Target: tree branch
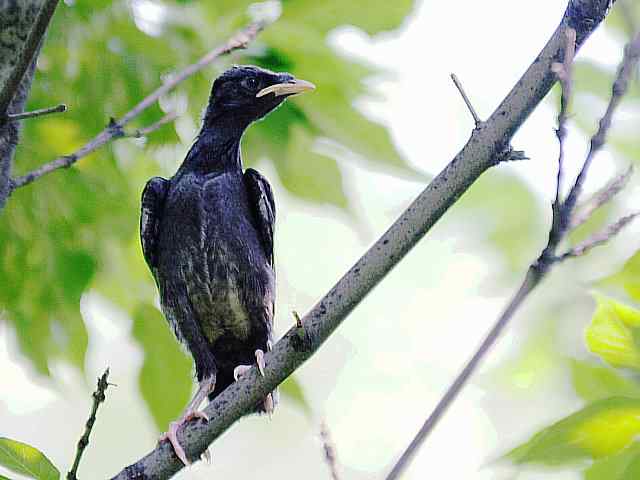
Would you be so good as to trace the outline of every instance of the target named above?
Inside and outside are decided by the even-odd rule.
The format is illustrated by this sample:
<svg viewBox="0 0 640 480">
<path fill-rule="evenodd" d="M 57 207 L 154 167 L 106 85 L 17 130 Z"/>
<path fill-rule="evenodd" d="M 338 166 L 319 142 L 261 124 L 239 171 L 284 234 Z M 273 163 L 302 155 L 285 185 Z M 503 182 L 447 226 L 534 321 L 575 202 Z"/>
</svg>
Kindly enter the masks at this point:
<svg viewBox="0 0 640 480">
<path fill-rule="evenodd" d="M 11 189 L 11 173 L 14 153 L 19 140 L 19 131 L 20 127 L 19 123 L 5 121 L 6 115 L 23 111 L 27 96 L 30 89 L 35 68 L 37 52 L 42 42 L 42 37 L 46 28 L 46 17 L 50 17 L 51 4 L 43 5 L 43 0 L 22 0 L 18 2 L 0 2 L 0 32 L 2 32 L 2 42 L 0 42 L 0 94 L 10 101 L 3 107 L 0 117 L 0 212 L 3 208 Z M 27 57 L 31 60 L 25 63 Z M 35 50 L 31 51 L 34 44 Z"/>
<path fill-rule="evenodd" d="M 46 0 L 39 12 L 34 24 L 24 45 L 19 59 L 6 83 L 0 92 L 0 121 L 6 121 L 6 117 L 9 105 L 13 99 L 20 85 L 25 74 L 33 62 L 54 12 L 60 0 Z"/>
<path fill-rule="evenodd" d="M 556 80 L 551 68 L 552 64 L 562 60 L 565 41 L 565 31 L 569 26 L 577 31 L 576 49 L 580 46 L 604 18 L 610 5 L 610 0 L 571 0 L 559 26 L 537 58 L 488 120 L 474 130 L 468 143 L 370 249 L 302 319 L 302 328 L 294 325 L 265 357 L 266 363 L 264 378 L 253 368 L 211 401 L 205 410 L 210 420 L 207 424 L 197 420 L 188 424 L 177 434 L 189 458 L 196 460 L 208 446 L 236 421 L 244 415 L 296 369 L 311 357 L 356 306 L 415 245 L 481 174 L 498 162 L 514 134 L 536 106 L 550 90 Z M 119 480 L 142 478 L 167 479 L 184 467 L 167 442 L 162 442 L 155 449 L 135 463 L 127 467 L 113 478 Z"/>
<path fill-rule="evenodd" d="M 169 112 L 161 118 L 156 122 L 144 128 L 138 129 L 133 132 L 126 134 L 127 137 L 140 138 L 145 137 L 159 129 L 166 124 L 173 122 L 177 118 L 177 114 L 174 112 Z"/>
<path fill-rule="evenodd" d="M 59 113 L 66 112 L 67 108 L 66 104 L 61 104 L 51 107 L 13 114 L 7 114 L 7 121 L 17 121 L 27 119 L 34 118 L 47 115 L 54 113 Z"/>
<path fill-rule="evenodd" d="M 95 422 L 98 408 L 101 403 L 105 401 L 105 393 L 110 383 L 108 383 L 109 369 L 108 367 L 100 378 L 99 376 L 98 378 L 96 390 L 93 394 L 93 403 L 90 415 L 86 423 L 85 430 L 78 442 L 76 453 L 72 467 L 66 476 L 67 480 L 78 480 L 76 476 L 80 461 L 85 449 L 89 443 L 89 438 Z"/>
<path fill-rule="evenodd" d="M 249 43 L 255 39 L 258 34 L 264 27 L 263 23 L 253 23 L 233 35 L 228 41 L 212 50 L 195 63 L 188 66 L 174 75 L 167 81 L 137 104 L 119 120 L 112 119 L 108 126 L 89 142 L 73 153 L 59 157 L 22 176 L 12 179 L 12 190 L 29 184 L 47 174 L 62 168 L 68 168 L 80 159 L 86 156 L 112 140 L 126 136 L 123 127 L 165 95 L 191 76 L 206 67 L 219 57 L 230 53 L 238 49 L 246 48 Z"/>
<path fill-rule="evenodd" d="M 559 145 L 559 152 L 558 172 L 556 182 L 556 194 L 553 204 L 553 218 L 547 244 L 538 258 L 529 268 L 519 289 L 479 347 L 441 399 L 413 440 L 404 452 L 385 480 L 396 480 L 408 466 L 420 448 L 499 337 L 521 304 L 546 276 L 554 265 L 568 258 L 579 256 L 608 241 L 636 217 L 638 213 L 627 215 L 594 236 L 560 256 L 555 254 L 560 243 L 566 235 L 574 213 L 574 207 L 593 155 L 593 147 L 588 153 L 582 168 L 564 203 L 560 199 L 560 183 L 562 178 L 565 122 L 571 91 L 571 62 L 574 54 L 573 47 L 576 34 L 569 29 L 567 37 L 567 45 L 564 62 L 559 68 L 557 63 L 552 66 L 563 87 L 557 134 Z M 599 148 L 603 145 L 613 112 L 626 91 L 628 75 L 637 66 L 640 49 L 640 32 L 625 49 L 625 54 L 615 82 L 611 99 L 605 114 L 600 122 L 601 127 L 591 140 L 591 145 L 597 143 Z"/>
<path fill-rule="evenodd" d="M 324 457 L 330 472 L 332 480 L 340 480 L 336 450 L 331 438 L 331 435 L 328 426 L 323 419 L 320 426 L 320 437 L 323 445 Z"/>
</svg>

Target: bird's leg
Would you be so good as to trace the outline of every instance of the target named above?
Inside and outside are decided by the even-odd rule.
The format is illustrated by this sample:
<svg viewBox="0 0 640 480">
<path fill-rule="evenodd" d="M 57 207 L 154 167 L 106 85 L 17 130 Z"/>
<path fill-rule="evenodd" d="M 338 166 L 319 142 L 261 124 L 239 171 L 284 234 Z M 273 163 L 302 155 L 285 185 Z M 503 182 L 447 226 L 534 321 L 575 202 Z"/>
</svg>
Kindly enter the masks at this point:
<svg viewBox="0 0 640 480">
<path fill-rule="evenodd" d="M 170 423 L 168 431 L 160 436 L 160 441 L 168 440 L 171 444 L 178 458 L 187 466 L 190 464 L 185 452 L 178 440 L 177 433 L 180 427 L 189 421 L 195 419 L 201 419 L 208 423 L 209 419 L 205 412 L 198 410 L 198 408 L 206 397 L 215 389 L 216 378 L 215 374 L 205 378 L 199 383 L 199 387 L 196 393 L 185 409 L 181 417 L 177 420 Z"/>
</svg>

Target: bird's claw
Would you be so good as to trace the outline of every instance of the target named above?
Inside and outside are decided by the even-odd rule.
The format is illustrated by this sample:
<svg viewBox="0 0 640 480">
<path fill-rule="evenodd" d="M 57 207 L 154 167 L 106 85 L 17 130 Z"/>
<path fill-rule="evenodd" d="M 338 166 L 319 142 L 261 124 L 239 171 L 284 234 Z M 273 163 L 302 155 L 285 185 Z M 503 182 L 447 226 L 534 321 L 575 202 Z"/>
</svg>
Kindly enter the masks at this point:
<svg viewBox="0 0 640 480">
<path fill-rule="evenodd" d="M 250 365 L 239 365 L 234 368 L 233 374 L 235 382 L 253 367 Z"/>
<path fill-rule="evenodd" d="M 264 369 L 266 365 L 264 359 L 264 353 L 262 350 L 258 349 L 255 352 L 256 359 L 258 367 L 260 373 L 264 378 Z"/>
<path fill-rule="evenodd" d="M 178 421 L 170 422 L 168 431 L 162 434 L 159 441 L 161 442 L 165 440 L 168 440 L 173 448 L 176 455 L 182 462 L 185 466 L 189 466 L 191 462 L 189 461 L 183 448 L 180 444 L 177 435 L 178 430 L 183 424 L 185 420 L 183 419 Z"/>
<path fill-rule="evenodd" d="M 270 420 L 271 419 L 274 411 L 274 401 L 272 393 L 269 393 L 265 398 L 263 404 L 265 411 L 269 416 Z"/>
<path fill-rule="evenodd" d="M 255 352 L 256 360 L 259 371 L 262 376 L 264 376 L 264 369 L 266 365 L 264 359 L 264 352 L 258 348 Z M 250 365 L 239 365 L 234 368 L 233 375 L 236 382 L 237 380 L 253 367 Z M 270 350 L 270 341 L 267 345 L 267 349 Z"/>
<path fill-rule="evenodd" d="M 208 447 L 207 449 L 205 449 L 201 456 L 201 459 L 205 461 L 208 465 L 211 465 L 212 461 L 212 456 L 211 451 Z"/>
<path fill-rule="evenodd" d="M 183 418 L 183 423 L 185 423 L 191 420 L 196 419 L 201 419 L 206 423 L 208 423 L 210 419 L 209 416 L 203 411 L 198 410 L 187 413 Z"/>
<path fill-rule="evenodd" d="M 200 419 L 206 422 L 210 420 L 208 416 L 205 412 L 197 410 L 185 412 L 182 418 L 176 421 L 170 422 L 168 431 L 161 435 L 159 441 L 168 440 L 172 446 L 176 454 L 186 467 L 192 463 L 188 459 L 184 450 L 180 444 L 177 435 L 179 428 L 189 421 L 196 419 Z"/>
</svg>

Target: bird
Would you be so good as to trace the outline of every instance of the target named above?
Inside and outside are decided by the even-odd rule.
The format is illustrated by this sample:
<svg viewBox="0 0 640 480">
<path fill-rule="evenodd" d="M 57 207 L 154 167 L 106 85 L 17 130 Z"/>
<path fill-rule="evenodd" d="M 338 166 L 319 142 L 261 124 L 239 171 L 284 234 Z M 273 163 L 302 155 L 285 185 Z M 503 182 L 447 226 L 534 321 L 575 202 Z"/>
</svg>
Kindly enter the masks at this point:
<svg viewBox="0 0 640 480">
<path fill-rule="evenodd" d="M 209 420 L 199 408 L 205 399 L 212 400 L 256 363 L 262 375 L 264 367 L 264 353 L 272 348 L 275 296 L 274 235 L 276 212 L 273 192 L 267 179 L 253 168 L 243 169 L 240 145 L 243 134 L 252 123 L 263 118 L 291 96 L 316 89 L 312 83 L 298 79 L 288 73 L 279 73 L 255 66 L 248 65 L 229 68 L 214 81 L 199 133 L 179 168 L 171 178 L 153 177 L 145 185 L 141 198 L 140 235 L 144 258 L 155 280 L 159 293 L 161 309 L 177 338 L 193 357 L 198 385 L 197 391 L 180 416 L 159 439 L 170 442 L 178 458 L 186 465 L 190 463 L 176 434 L 186 422 L 195 419 Z M 276 403 L 276 391 L 255 407 L 255 412 L 272 413 Z"/>
</svg>

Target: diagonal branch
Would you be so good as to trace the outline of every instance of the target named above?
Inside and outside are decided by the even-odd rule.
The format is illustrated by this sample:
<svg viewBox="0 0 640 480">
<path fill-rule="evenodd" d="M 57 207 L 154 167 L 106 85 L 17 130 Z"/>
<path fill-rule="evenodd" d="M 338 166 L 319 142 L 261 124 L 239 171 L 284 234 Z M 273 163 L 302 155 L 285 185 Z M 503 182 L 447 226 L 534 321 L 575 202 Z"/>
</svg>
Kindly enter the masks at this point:
<svg viewBox="0 0 640 480">
<path fill-rule="evenodd" d="M 190 422 L 177 434 L 190 459 L 198 459 L 208 446 L 316 352 L 332 333 L 360 302 L 411 249 L 472 184 L 487 170 L 494 165 L 520 126 L 557 81 L 551 69 L 552 64 L 561 60 L 565 43 L 565 30 L 570 26 L 577 31 L 576 48 L 580 46 L 604 18 L 610 5 L 610 0 L 571 0 L 560 25 L 536 59 L 489 119 L 473 132 L 467 144 L 382 236 L 315 306 L 301 319 L 302 329 L 297 325 L 290 329 L 265 356 L 266 366 L 262 377 L 254 368 L 212 400 L 205 410 L 211 420 L 206 424 L 201 421 Z M 113 479 L 122 480 L 141 478 L 167 479 L 184 467 L 167 442 L 162 442 L 148 454 L 116 475 Z"/>
<path fill-rule="evenodd" d="M 566 235 L 574 212 L 573 208 L 580 192 L 580 185 L 585 181 L 589 163 L 593 154 L 589 151 L 584 165 L 570 192 L 577 192 L 570 203 L 571 193 L 563 203 L 559 197 L 560 182 L 562 178 L 564 134 L 558 133 L 559 148 L 560 152 L 556 188 L 556 195 L 553 205 L 553 218 L 547 244 L 538 258 L 529 268 L 520 287 L 479 347 L 441 399 L 415 437 L 385 480 L 396 480 L 407 467 L 419 449 L 456 398 L 513 317 L 522 303 L 546 276 L 554 265 L 568 258 L 579 256 L 608 241 L 630 222 L 637 217 L 638 213 L 627 215 L 583 243 L 559 256 L 555 254 L 559 244 Z M 640 48 L 640 32 L 628 46 L 616 79 L 611 100 L 605 114 L 600 122 L 601 126 L 595 136 L 602 140 L 599 148 L 603 145 L 613 112 L 626 91 L 627 83 L 622 77 L 634 69 L 638 62 L 638 55 L 633 54 L 636 48 Z M 564 64 L 561 71 L 556 63 L 552 68 L 558 76 L 563 88 L 558 131 L 562 130 L 570 95 L 570 62 L 573 54 L 572 46 L 575 36 L 574 32 L 566 36 L 568 44 Z M 590 145 L 594 145 L 593 137 Z"/>
<path fill-rule="evenodd" d="M 263 23 L 253 23 L 234 34 L 228 41 L 212 50 L 195 63 L 188 66 L 174 75 L 167 81 L 137 104 L 119 120 L 113 119 L 106 128 L 90 141 L 72 154 L 61 156 L 22 176 L 12 179 L 12 190 L 27 185 L 47 174 L 62 168 L 68 168 L 80 159 L 86 156 L 111 141 L 126 136 L 123 127 L 184 81 L 210 64 L 219 57 L 230 53 L 238 49 L 246 48 L 249 43 L 253 41 L 264 27 Z"/>
</svg>

